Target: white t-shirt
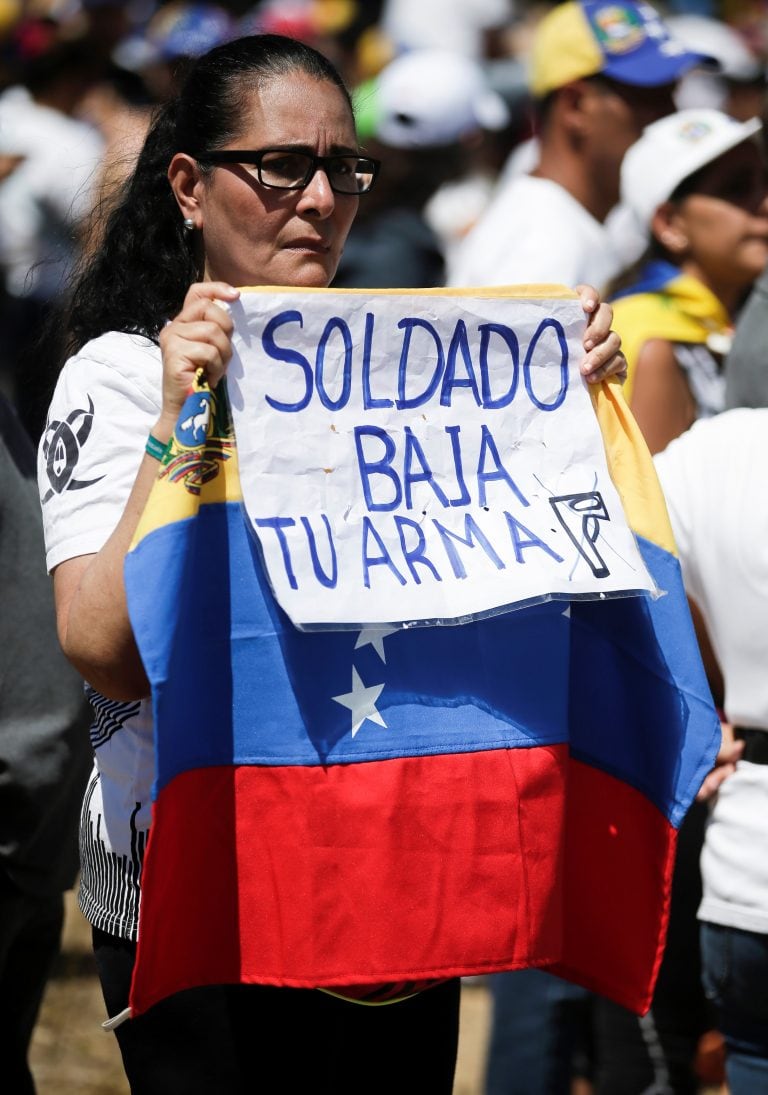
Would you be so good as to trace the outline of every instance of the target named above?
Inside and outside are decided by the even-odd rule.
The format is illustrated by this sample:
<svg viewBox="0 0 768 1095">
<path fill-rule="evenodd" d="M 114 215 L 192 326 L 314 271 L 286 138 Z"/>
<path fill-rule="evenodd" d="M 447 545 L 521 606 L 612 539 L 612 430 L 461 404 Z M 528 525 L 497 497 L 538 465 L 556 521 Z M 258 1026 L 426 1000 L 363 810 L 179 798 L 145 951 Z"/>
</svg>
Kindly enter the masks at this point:
<svg viewBox="0 0 768 1095">
<path fill-rule="evenodd" d="M 447 49 L 481 60 L 483 55 L 483 36 L 485 31 L 506 25 L 515 13 L 512 0 L 453 0 L 386 0 L 380 20 L 382 29 L 400 51 L 427 48 Z"/>
<path fill-rule="evenodd" d="M 90 211 L 95 199 L 104 147 L 102 139 L 93 127 L 35 102 L 24 88 L 14 86 L 0 95 L 0 152 L 23 157 L 22 163 L 0 184 L 0 261 L 4 269 L 7 289 L 14 297 L 28 293 L 39 299 L 51 299 L 59 293 L 76 252 L 74 239 L 75 227 Z"/>
<path fill-rule="evenodd" d="M 725 714 L 734 725 L 768 730 L 768 492 L 765 485 L 768 468 L 768 409 L 739 409 L 700 421 L 655 458 L 679 550 L 686 588 L 700 608 L 725 679 Z M 702 920 L 768 934 L 768 766 L 739 761 L 735 774 L 724 782 L 718 794 L 709 820 L 702 859 L 704 894 L 699 916 Z"/>
<path fill-rule="evenodd" d="M 455 286 L 476 286 L 529 283 L 559 283 L 570 286 L 586 282 L 601 290 L 622 267 L 607 230 L 560 185 L 549 180 L 527 175 L 514 174 L 503 181 L 487 209 L 457 251 L 448 271 L 448 284 Z"/>
<path fill-rule="evenodd" d="M 92 341 L 66 363 L 56 386 L 38 456 L 38 477 L 49 571 L 67 559 L 100 551 L 122 514 L 143 456 L 146 437 L 160 414 L 162 365 L 159 347 L 142 336 L 111 332 Z M 150 700 L 127 703 L 109 700 L 87 688 L 96 717 L 90 735 L 95 754 L 95 769 L 86 793 L 81 821 L 81 862 L 80 905 L 88 920 L 103 930 L 125 938 L 136 939 L 140 871 L 150 820 L 154 759 Z"/>
</svg>

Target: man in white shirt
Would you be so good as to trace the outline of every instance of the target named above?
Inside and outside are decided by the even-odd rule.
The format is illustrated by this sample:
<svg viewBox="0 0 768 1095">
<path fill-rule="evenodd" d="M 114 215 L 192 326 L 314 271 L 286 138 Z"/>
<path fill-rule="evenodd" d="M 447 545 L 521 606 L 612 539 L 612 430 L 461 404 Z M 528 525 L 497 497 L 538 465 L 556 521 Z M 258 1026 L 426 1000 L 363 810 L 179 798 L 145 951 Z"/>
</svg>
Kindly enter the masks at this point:
<svg viewBox="0 0 768 1095">
<path fill-rule="evenodd" d="M 601 289 L 625 264 L 604 222 L 619 198 L 619 170 L 624 153 L 650 122 L 674 110 L 672 94 L 678 77 L 703 59 L 671 39 L 654 8 L 627 0 L 612 4 L 600 0 L 569 0 L 542 19 L 535 33 L 530 61 L 529 86 L 535 102 L 539 128 L 538 161 L 529 173 L 514 172 L 503 177 L 488 209 L 459 250 L 448 273 L 449 285 L 490 285 L 525 282 L 590 283 Z"/>
<path fill-rule="evenodd" d="M 731 1095 L 762 1095 L 768 1091 L 768 673 L 768 554 L 766 550 L 768 507 L 764 473 L 768 463 L 768 409 L 738 408 L 698 423 L 654 458 L 671 516 L 687 591 L 699 609 L 724 680 L 724 709 L 743 751 L 733 773 L 720 784 L 710 814 L 701 862 L 703 887 L 701 907 L 704 988 L 718 1010 L 718 1027 L 726 1040 L 728 1084 Z"/>
</svg>

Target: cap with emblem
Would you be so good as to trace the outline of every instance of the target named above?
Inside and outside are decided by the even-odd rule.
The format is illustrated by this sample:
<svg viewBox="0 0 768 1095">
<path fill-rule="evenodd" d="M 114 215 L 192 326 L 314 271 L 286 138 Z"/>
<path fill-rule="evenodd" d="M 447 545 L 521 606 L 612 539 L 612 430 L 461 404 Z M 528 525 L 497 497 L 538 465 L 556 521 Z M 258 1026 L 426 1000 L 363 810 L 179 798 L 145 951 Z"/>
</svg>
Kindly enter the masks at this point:
<svg viewBox="0 0 768 1095">
<path fill-rule="evenodd" d="M 649 225 L 656 209 L 673 194 L 680 183 L 742 142 L 755 138 L 762 128 L 761 119 L 755 118 L 742 123 L 717 110 L 701 108 L 683 110 L 661 119 L 646 127 L 641 138 L 626 152 L 621 169 L 621 199 L 634 213 L 641 224 Z"/>
<path fill-rule="evenodd" d="M 540 21 L 534 37 L 530 61 L 529 86 L 534 97 L 542 97 L 573 81 L 598 74 L 629 85 L 651 87 L 672 83 L 695 65 L 711 62 L 711 58 L 692 51 L 671 36 L 658 13 L 650 5 L 623 0 L 611 4 L 597 0 L 571 0 L 556 8 Z"/>
</svg>

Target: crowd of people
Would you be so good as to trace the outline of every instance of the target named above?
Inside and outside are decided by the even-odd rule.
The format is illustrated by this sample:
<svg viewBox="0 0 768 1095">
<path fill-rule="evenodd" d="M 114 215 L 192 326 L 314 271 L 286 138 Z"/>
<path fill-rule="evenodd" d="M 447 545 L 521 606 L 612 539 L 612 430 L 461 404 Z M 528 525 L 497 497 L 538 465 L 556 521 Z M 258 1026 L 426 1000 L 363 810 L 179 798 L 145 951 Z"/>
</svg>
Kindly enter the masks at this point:
<svg viewBox="0 0 768 1095">
<path fill-rule="evenodd" d="M 215 384 L 227 369 L 232 326 L 225 305 L 247 284 L 368 288 L 464 287 L 532 283 L 583 286 L 592 382 L 629 367 L 624 393 L 653 454 L 668 503 L 704 664 L 723 725 L 722 752 L 681 832 L 666 950 L 651 1011 L 643 1018 L 541 971 L 517 971 L 489 977 L 493 1014 L 485 1084 L 487 1095 L 566 1095 L 580 1079 L 599 1095 L 689 1095 L 725 1083 L 732 1095 L 768 1095 L 768 763 L 762 465 L 767 424 L 768 175 L 764 131 L 768 21 L 759 6 L 743 5 L 729 23 L 711 3 L 671 5 L 662 13 L 636 0 L 571 0 L 545 8 L 504 0 L 264 0 L 260 3 L 132 0 L 7 1 L 0 9 L 0 463 L 4 468 L 0 522 L 5 646 L 17 650 L 14 693 L 2 681 L 0 711 L 0 1005 L 12 1092 L 35 1091 L 25 1055 L 61 926 L 61 891 L 72 883 L 80 799 L 80 906 L 93 927 L 95 952 L 109 1015 L 125 1009 L 135 952 L 141 867 L 151 813 L 152 711 L 118 573 L 158 468 L 149 440 L 164 449 L 198 368 Z M 459 985 L 447 983 L 387 1009 L 368 1009 L 302 990 L 220 991 L 164 1002 L 116 1031 L 132 1091 L 239 1091 L 250 1074 L 254 1028 L 268 1029 L 273 1050 L 319 1082 L 317 1055 L 294 1053 L 297 1026 L 315 1028 L 312 1045 L 330 1044 L 346 1026 L 346 1061 L 328 1064 L 327 1090 L 450 1092 L 455 1060 Z M 28 513 L 29 449 L 38 444 L 43 527 L 61 645 L 87 684 L 96 767 L 89 780 L 84 709 L 68 665 L 59 662 L 38 517 Z M 44 660 L 51 693 L 29 681 L 30 665 Z M 40 955 L 22 989 L 18 972 L 31 949 Z M 598 299 L 610 301 L 625 360 Z M 397 1078 L 414 1054 L 425 1066 L 410 1065 L 411 1088 Z M 263 154 L 290 146 L 291 156 L 273 162 Z"/>
</svg>

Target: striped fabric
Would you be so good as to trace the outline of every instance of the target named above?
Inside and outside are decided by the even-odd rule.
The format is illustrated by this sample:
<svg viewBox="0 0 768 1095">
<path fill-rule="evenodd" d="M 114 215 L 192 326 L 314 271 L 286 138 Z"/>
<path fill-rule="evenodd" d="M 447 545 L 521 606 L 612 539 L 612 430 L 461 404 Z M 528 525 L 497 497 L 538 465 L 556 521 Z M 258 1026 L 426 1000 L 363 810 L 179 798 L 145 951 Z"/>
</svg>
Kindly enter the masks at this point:
<svg viewBox="0 0 768 1095">
<path fill-rule="evenodd" d="M 93 688 L 86 684 L 85 691 L 95 715 L 90 731 L 91 745 L 96 749 L 108 742 L 116 732 L 123 728 L 126 722 L 137 716 L 141 705 L 139 701 L 133 702 L 117 701 L 111 700 L 103 696 Z"/>
<path fill-rule="evenodd" d="M 111 848 L 103 828 L 103 818 L 99 805 L 99 774 L 94 770 L 84 797 L 80 830 L 80 851 L 81 871 L 78 901 L 81 910 L 89 923 L 110 934 L 136 941 L 138 924 L 140 879 L 146 844 L 146 832 L 137 829 L 136 816 L 141 804 L 137 804 L 130 817 L 131 846 L 129 854 L 117 852 Z"/>
</svg>

